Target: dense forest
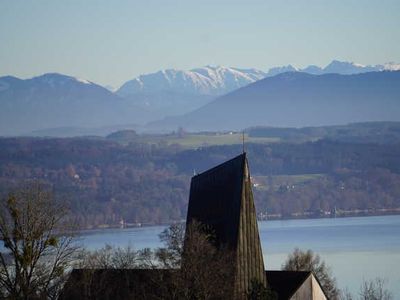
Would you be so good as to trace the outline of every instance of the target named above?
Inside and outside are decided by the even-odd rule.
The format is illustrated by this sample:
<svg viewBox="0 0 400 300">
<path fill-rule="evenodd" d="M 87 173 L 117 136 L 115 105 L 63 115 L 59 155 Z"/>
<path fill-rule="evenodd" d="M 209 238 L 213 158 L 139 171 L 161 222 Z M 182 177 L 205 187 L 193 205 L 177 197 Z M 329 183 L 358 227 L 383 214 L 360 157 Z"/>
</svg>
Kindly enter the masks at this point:
<svg viewBox="0 0 400 300">
<path fill-rule="evenodd" d="M 327 126 L 314 127 L 292 128 L 269 127 L 263 126 L 253 127 L 246 130 L 250 137 L 278 138 L 282 141 L 291 142 L 302 142 L 319 139 L 329 139 L 338 141 L 364 143 L 376 143 L 385 144 L 400 143 L 400 122 L 365 122 L 363 123 L 354 123 L 345 125 Z"/>
<path fill-rule="evenodd" d="M 39 180 L 50 185 L 56 197 L 68 203 L 73 214 L 84 228 L 109 225 L 116 226 L 122 219 L 128 223 L 157 224 L 181 220 L 185 218 L 191 176 L 237 155 L 242 151 L 242 145 L 232 145 L 201 147 L 194 149 L 186 149 L 177 144 L 132 142 L 123 144 L 102 138 L 1 138 L 0 143 L 0 192 L 2 197 L 28 180 Z M 314 142 L 292 143 L 245 144 L 252 175 L 256 205 L 259 216 L 286 217 L 319 216 L 335 210 L 340 211 L 396 209 L 400 208 L 400 143 L 360 143 L 322 139 Z"/>
</svg>

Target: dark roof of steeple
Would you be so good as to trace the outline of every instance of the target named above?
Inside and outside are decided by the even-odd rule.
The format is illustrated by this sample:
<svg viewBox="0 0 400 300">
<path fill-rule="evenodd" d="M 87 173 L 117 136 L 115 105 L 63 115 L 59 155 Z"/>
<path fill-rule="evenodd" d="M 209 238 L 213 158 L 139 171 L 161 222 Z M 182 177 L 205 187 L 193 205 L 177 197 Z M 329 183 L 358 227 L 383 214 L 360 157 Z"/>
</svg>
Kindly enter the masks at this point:
<svg viewBox="0 0 400 300">
<path fill-rule="evenodd" d="M 221 244 L 231 247 L 236 247 L 239 224 L 242 189 L 246 159 L 246 154 L 244 153 L 226 162 L 193 177 L 191 183 L 189 202 L 187 217 L 187 224 L 194 220 L 211 227 L 215 236 L 217 244 Z"/>
</svg>

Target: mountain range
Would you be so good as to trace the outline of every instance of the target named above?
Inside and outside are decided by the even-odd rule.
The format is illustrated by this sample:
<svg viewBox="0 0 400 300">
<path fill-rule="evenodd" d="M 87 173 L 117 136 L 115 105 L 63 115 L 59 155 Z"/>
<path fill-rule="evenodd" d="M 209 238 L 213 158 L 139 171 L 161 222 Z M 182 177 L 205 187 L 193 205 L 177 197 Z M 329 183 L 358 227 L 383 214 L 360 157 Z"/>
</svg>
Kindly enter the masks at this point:
<svg viewBox="0 0 400 300">
<path fill-rule="evenodd" d="M 171 93 L 195 95 L 205 95 L 220 96 L 266 77 L 271 77 L 282 73 L 291 72 L 303 72 L 316 75 L 335 73 L 345 75 L 388 70 L 400 70 L 400 64 L 392 63 L 388 63 L 381 65 L 363 65 L 351 62 L 345 62 L 334 60 L 324 68 L 314 65 L 310 65 L 303 69 L 295 67 L 291 65 L 271 68 L 266 72 L 255 69 L 243 69 L 219 66 L 208 66 L 187 71 L 174 69 L 162 70 L 155 73 L 145 74 L 124 83 L 116 92 L 119 96 L 126 97 L 134 95 L 143 94 Z"/>
<path fill-rule="evenodd" d="M 136 105 L 151 111 L 160 118 L 168 116 L 187 113 L 200 107 L 210 102 L 217 97 L 225 94 L 267 77 L 272 77 L 279 74 L 287 72 L 303 72 L 316 75 L 332 73 L 343 74 L 349 75 L 368 72 L 390 70 L 400 70 L 400 64 L 392 63 L 388 63 L 381 65 L 367 66 L 351 62 L 345 62 L 334 60 L 324 68 L 318 66 L 312 65 L 302 69 L 290 65 L 271 68 L 266 72 L 256 69 L 244 69 L 220 66 L 208 66 L 187 71 L 174 69 L 163 70 L 153 73 L 142 75 L 126 82 L 116 92 L 116 94 L 131 101 Z"/>
<path fill-rule="evenodd" d="M 24 80 L 10 76 L 0 77 L 0 135 L 17 135 L 26 134 L 45 135 L 60 135 L 107 134 L 114 128 L 160 128 L 158 124 L 165 124 L 164 130 L 177 126 L 196 128 L 183 120 L 191 115 L 191 111 L 203 111 L 221 102 L 221 98 L 230 97 L 255 86 L 268 79 L 277 78 L 272 80 L 278 89 L 286 76 L 294 76 L 305 73 L 323 75 L 327 73 L 348 74 L 355 74 L 374 71 L 393 70 L 400 70 L 400 65 L 394 63 L 372 66 L 364 66 L 353 63 L 334 61 L 325 67 L 309 66 L 301 70 L 290 65 L 271 69 L 265 72 L 259 70 L 209 66 L 186 71 L 172 69 L 140 76 L 127 82 L 114 92 L 90 81 L 55 73 L 50 73 Z M 314 86 L 297 87 L 301 90 L 309 89 L 320 89 L 316 78 Z M 268 89 L 262 97 L 271 98 L 271 93 Z M 168 117 L 167 121 L 153 122 Z M 152 122 L 150 126 L 143 127 L 147 122 Z M 254 99 L 243 99 L 250 103 Z M 177 119 L 172 116 L 185 115 Z M 230 104 L 226 103 L 228 112 Z M 282 73 L 289 74 L 282 77 Z M 271 124 L 268 122 L 259 125 Z M 343 82 L 349 81 L 342 78 Z"/>
<path fill-rule="evenodd" d="M 400 121 L 400 71 L 384 71 L 349 75 L 333 74 L 314 75 L 301 72 L 288 72 L 265 78 L 247 86 L 220 97 L 199 109 L 182 116 L 168 118 L 148 125 L 154 130 L 170 130 L 182 127 L 187 130 L 192 131 L 239 130 L 253 126 L 262 125 L 284 127 L 296 127 L 343 124 L 368 121 Z"/>
</svg>

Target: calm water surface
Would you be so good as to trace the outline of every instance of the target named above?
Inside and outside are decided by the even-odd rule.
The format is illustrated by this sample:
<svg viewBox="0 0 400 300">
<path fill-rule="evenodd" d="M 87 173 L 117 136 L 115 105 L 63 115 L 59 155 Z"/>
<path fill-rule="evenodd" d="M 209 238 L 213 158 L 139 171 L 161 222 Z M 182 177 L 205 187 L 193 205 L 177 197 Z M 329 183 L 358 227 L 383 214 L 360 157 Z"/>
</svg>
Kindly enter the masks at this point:
<svg viewBox="0 0 400 300">
<path fill-rule="evenodd" d="M 381 216 L 377 217 L 342 218 L 332 219 L 285 220 L 279 221 L 267 221 L 259 222 L 259 228 L 266 269 L 280 269 L 288 254 L 296 247 L 303 249 L 311 249 L 319 254 L 326 263 L 331 266 L 333 273 L 336 277 L 340 288 L 348 287 L 353 293 L 357 293 L 363 279 L 372 279 L 376 277 L 386 278 L 387 286 L 391 291 L 396 299 L 400 299 L 400 216 Z M 137 249 L 147 247 L 154 248 L 162 246 L 157 235 L 166 227 L 162 226 L 122 229 L 113 229 L 82 232 L 82 241 L 84 246 L 90 249 L 102 248 L 106 243 L 117 246 L 125 246 L 130 245 Z"/>
</svg>

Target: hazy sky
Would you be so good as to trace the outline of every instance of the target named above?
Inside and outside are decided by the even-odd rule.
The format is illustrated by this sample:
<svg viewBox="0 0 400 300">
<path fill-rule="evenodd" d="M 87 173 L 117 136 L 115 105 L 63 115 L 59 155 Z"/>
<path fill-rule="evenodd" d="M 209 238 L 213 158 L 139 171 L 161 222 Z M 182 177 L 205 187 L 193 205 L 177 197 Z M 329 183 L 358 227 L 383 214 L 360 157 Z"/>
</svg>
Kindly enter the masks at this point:
<svg viewBox="0 0 400 300">
<path fill-rule="evenodd" d="M 0 75 L 11 75 L 26 78 L 48 72 L 58 72 L 91 80 L 98 83 L 119 86 L 125 81 L 141 74 L 168 68 L 188 69 L 209 64 L 242 67 L 253 67 L 265 70 L 274 66 L 292 64 L 301 68 L 311 63 L 324 66 L 334 59 L 353 61 L 365 64 L 375 64 L 390 61 L 400 62 L 400 1 L 337 1 L 228 1 L 208 0 L 157 1 L 145 0 L 141 1 L 81 0 L 0 0 Z"/>
</svg>

